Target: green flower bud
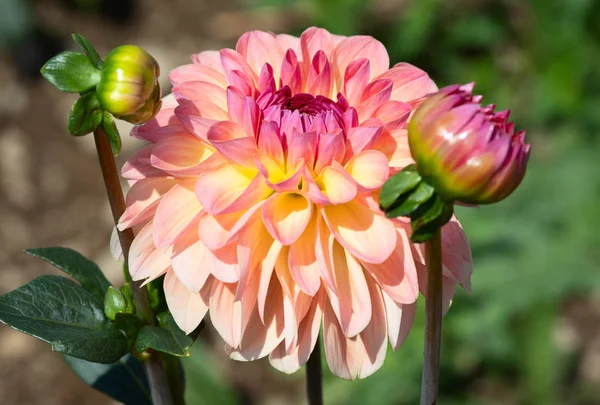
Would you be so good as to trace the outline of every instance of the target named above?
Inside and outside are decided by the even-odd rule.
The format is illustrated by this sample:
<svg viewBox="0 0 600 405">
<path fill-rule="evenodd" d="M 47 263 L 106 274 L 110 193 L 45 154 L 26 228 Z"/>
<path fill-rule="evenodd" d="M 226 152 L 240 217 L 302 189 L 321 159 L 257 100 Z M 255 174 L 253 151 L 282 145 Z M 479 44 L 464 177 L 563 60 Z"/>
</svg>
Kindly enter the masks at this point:
<svg viewBox="0 0 600 405">
<path fill-rule="evenodd" d="M 158 82 L 159 70 L 159 65 L 153 57 L 141 48 L 131 45 L 124 45 L 113 49 L 106 57 L 102 70 L 101 77 L 96 89 L 97 97 L 103 108 L 118 118 L 136 124 L 145 122 L 154 117 L 161 107 L 161 90 Z"/>
<path fill-rule="evenodd" d="M 117 289 L 111 286 L 110 286 L 107 291 L 104 298 L 104 312 L 107 318 L 114 321 L 117 314 L 120 313 L 127 313 L 131 314 L 134 313 L 134 307 L 130 295 L 130 289 Z"/>
</svg>

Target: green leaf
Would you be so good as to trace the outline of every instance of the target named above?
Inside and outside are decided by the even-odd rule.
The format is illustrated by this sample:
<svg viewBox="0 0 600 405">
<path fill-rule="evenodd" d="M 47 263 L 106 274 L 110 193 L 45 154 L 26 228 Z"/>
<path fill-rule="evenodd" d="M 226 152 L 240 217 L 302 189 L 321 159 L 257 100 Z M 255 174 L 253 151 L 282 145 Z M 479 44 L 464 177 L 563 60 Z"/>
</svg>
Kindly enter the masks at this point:
<svg viewBox="0 0 600 405">
<path fill-rule="evenodd" d="M 144 372 L 142 363 L 134 357 L 128 354 L 116 362 L 109 364 L 102 364 L 90 362 L 65 355 L 63 356 L 65 361 L 76 375 L 87 384 L 97 390 L 126 405 L 152 405 L 148 382 Z"/>
<path fill-rule="evenodd" d="M 139 332 L 135 347 L 138 352 L 142 352 L 148 349 L 152 349 L 181 357 L 185 357 L 189 356 L 189 347 L 193 344 L 193 339 L 185 334 L 176 324 L 171 314 L 164 312 L 157 316 L 160 326 L 144 326 Z"/>
<path fill-rule="evenodd" d="M 93 262 L 74 250 L 68 248 L 58 247 L 51 247 L 47 248 L 26 249 L 25 253 L 39 258 L 70 275 L 81 283 L 81 286 L 103 302 L 104 296 L 110 284 L 98 266 Z"/>
<path fill-rule="evenodd" d="M 83 95 L 75 102 L 68 118 L 68 130 L 71 135 L 76 136 L 85 135 L 95 130 L 103 121 L 103 112 L 96 98 L 95 92 L 91 92 Z"/>
<path fill-rule="evenodd" d="M 396 204 L 392 205 L 386 213 L 387 218 L 392 218 L 400 216 L 406 216 L 410 214 L 418 208 L 422 204 L 429 200 L 433 196 L 435 189 L 424 182 L 421 182 L 410 194 L 407 198 L 403 199 Z"/>
<path fill-rule="evenodd" d="M 77 44 L 81 47 L 91 62 L 97 69 L 101 70 L 103 66 L 103 62 L 99 55 L 89 40 L 82 35 L 77 33 L 73 33 L 72 37 Z"/>
<path fill-rule="evenodd" d="M 130 348 L 134 346 L 137 339 L 138 334 L 142 326 L 142 320 L 135 315 L 128 313 L 117 313 L 115 316 L 115 324 L 117 328 L 123 332 L 126 336 L 128 340 Z"/>
<path fill-rule="evenodd" d="M 439 195 L 437 195 L 412 214 L 411 215 L 411 226 L 412 228 L 411 241 L 415 243 L 423 243 L 430 239 L 436 230 L 437 230 L 447 223 L 451 218 L 453 214 L 453 204 L 445 201 L 440 198 Z"/>
<path fill-rule="evenodd" d="M 409 167 L 389 178 L 382 187 L 380 195 L 380 205 L 383 209 L 387 209 L 393 205 L 399 197 L 414 189 L 421 182 L 421 177 L 416 170 L 410 170 L 410 165 Z"/>
<path fill-rule="evenodd" d="M 46 62 L 46 63 L 41 69 L 41 75 L 58 89 L 67 92 L 80 93 L 94 88 L 100 79 L 101 71 L 95 67 L 87 56 L 77 52 L 69 51 L 65 51 L 55 56 Z"/>
<path fill-rule="evenodd" d="M 122 146 L 121 139 L 120 135 L 112 117 L 108 112 L 104 111 L 103 114 L 102 127 L 109 141 L 115 157 L 119 155 Z"/>
<path fill-rule="evenodd" d="M 117 361 L 128 352 L 127 339 L 116 327 L 106 320 L 103 311 L 102 301 L 79 285 L 69 279 L 63 277 L 47 275 L 39 277 L 25 285 L 0 297 L 0 321 L 20 331 L 50 343 L 53 350 L 86 360 L 101 363 L 111 363 Z"/>
</svg>

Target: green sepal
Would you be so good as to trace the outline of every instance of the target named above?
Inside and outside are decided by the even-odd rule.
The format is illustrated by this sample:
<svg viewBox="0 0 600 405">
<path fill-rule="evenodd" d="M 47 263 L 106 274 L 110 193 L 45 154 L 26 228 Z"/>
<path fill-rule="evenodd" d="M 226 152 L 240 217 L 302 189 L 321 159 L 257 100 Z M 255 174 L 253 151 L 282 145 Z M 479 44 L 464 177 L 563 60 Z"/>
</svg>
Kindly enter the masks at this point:
<svg viewBox="0 0 600 405">
<path fill-rule="evenodd" d="M 143 325 L 141 320 L 137 316 L 130 313 L 117 313 L 114 320 L 117 328 L 123 332 L 126 336 L 129 343 L 129 348 L 134 346 L 138 336 L 138 334 Z"/>
<path fill-rule="evenodd" d="M 176 324 L 171 314 L 167 312 L 163 312 L 157 316 L 159 322 L 159 326 L 154 326 L 148 325 L 143 327 L 139 332 L 135 345 L 135 350 L 141 353 L 146 350 L 151 349 L 166 353 L 180 357 L 185 357 L 189 356 L 189 347 L 193 344 L 194 339 L 183 332 Z"/>
<path fill-rule="evenodd" d="M 105 295 L 104 300 L 104 312 L 107 318 L 114 321 L 116 314 L 121 313 L 125 313 L 127 309 L 127 302 L 125 298 L 121 292 L 117 289 L 111 286 L 110 286 Z"/>
<path fill-rule="evenodd" d="M 77 52 L 69 51 L 65 51 L 51 58 L 41 69 L 41 75 L 59 90 L 67 92 L 80 93 L 93 89 L 99 81 L 101 76 L 101 71 L 95 67 L 89 58 L 85 55 Z"/>
<path fill-rule="evenodd" d="M 431 198 L 435 192 L 434 188 L 423 181 L 421 181 L 415 189 L 401 197 L 386 212 L 386 217 L 391 218 L 402 216 L 407 216 L 417 209 Z"/>
<path fill-rule="evenodd" d="M 123 295 L 125 298 L 127 302 L 127 307 L 125 312 L 130 313 L 135 313 L 135 306 L 134 302 L 132 289 L 131 284 L 127 282 L 119 288 L 119 290 Z"/>
<path fill-rule="evenodd" d="M 95 130 L 103 122 L 103 112 L 96 98 L 95 92 L 91 92 L 83 95 L 75 102 L 68 118 L 68 130 L 71 135 L 76 136 L 80 136 L 85 135 Z"/>
<path fill-rule="evenodd" d="M 81 286 L 100 300 L 104 300 L 104 296 L 110 284 L 98 266 L 94 263 L 73 249 L 61 247 L 49 247 L 47 248 L 25 249 L 25 253 L 41 259 L 45 261 L 79 281 Z"/>
<path fill-rule="evenodd" d="M 116 362 L 129 351 L 127 338 L 110 322 L 104 316 L 103 301 L 72 280 L 60 276 L 46 275 L 37 278 L 27 284 L 0 297 L 0 321 L 17 330 L 35 337 L 51 344 L 53 350 L 89 361 L 104 364 Z"/>
<path fill-rule="evenodd" d="M 415 165 L 408 166 L 400 172 L 389 178 L 382 187 L 379 199 L 379 203 L 382 210 L 388 209 L 401 197 L 417 187 L 421 180 L 421 177 L 417 171 Z"/>
<path fill-rule="evenodd" d="M 103 62 L 98 53 L 93 46 L 89 40 L 82 35 L 77 33 L 73 33 L 72 36 L 73 40 L 80 46 L 87 56 L 93 65 L 99 70 L 101 70 L 103 66 Z"/>
<path fill-rule="evenodd" d="M 121 138 L 115 123 L 110 113 L 103 111 L 102 127 L 106 135 L 107 136 L 115 157 L 118 156 L 121 150 L 122 146 Z"/>
<path fill-rule="evenodd" d="M 421 243 L 425 242 L 431 238 L 435 232 L 448 222 L 449 222 L 453 214 L 453 203 L 442 200 L 439 195 L 436 194 L 433 198 L 417 210 L 411 214 L 411 226 L 412 230 L 411 239 L 412 243 Z"/>
<path fill-rule="evenodd" d="M 111 397 L 120 403 L 127 405 L 152 405 L 152 403 L 149 386 L 142 362 L 133 356 L 128 354 L 123 357 L 116 362 L 109 364 L 102 364 L 90 362 L 65 355 L 63 356 L 64 360 L 75 374 L 85 383 L 97 390 Z"/>
</svg>

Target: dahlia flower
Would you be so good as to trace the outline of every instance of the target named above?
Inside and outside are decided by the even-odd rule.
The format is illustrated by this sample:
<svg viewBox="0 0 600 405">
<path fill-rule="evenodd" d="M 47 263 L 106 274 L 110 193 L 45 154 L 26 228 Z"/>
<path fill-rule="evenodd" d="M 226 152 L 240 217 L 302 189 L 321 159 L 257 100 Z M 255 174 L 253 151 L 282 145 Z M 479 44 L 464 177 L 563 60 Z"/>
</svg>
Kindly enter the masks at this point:
<svg viewBox="0 0 600 405">
<path fill-rule="evenodd" d="M 119 223 L 119 229 L 133 227 L 136 235 L 128 258 L 132 279 L 150 281 L 164 274 L 164 289 L 168 306 L 180 328 L 188 333 L 195 329 L 207 313 L 232 359 L 248 361 L 268 356 L 272 366 L 288 374 L 297 370 L 309 359 L 322 325 L 327 363 L 334 374 L 345 379 L 364 378 L 382 366 L 389 341 L 395 350 L 409 333 L 415 313 L 415 302 L 426 278 L 422 248 L 409 242 L 410 224 L 404 219 L 387 219 L 378 207 L 378 191 L 387 178 L 412 162 L 405 125 L 414 107 L 437 88 L 424 71 L 403 62 L 390 68 L 388 55 L 382 44 L 369 36 L 340 37 L 315 27 L 307 29 L 300 38 L 255 31 L 242 35 L 234 49 L 202 52 L 191 57 L 194 63 L 176 68 L 168 75 L 174 87 L 155 119 L 134 129 L 131 135 L 151 142 L 128 161 L 122 172 L 132 185 L 127 197 L 127 209 Z M 444 298 L 447 310 L 457 283 L 468 289 L 472 263 L 469 247 L 459 223 L 454 219 L 443 228 Z"/>
<path fill-rule="evenodd" d="M 430 97 L 417 109 L 410 124 L 409 141 L 411 151 L 417 162 L 417 169 L 426 182 L 432 185 L 443 198 L 471 204 L 488 204 L 502 200 L 512 193 L 521 182 L 524 176 L 531 146 L 524 143 L 525 131 L 514 132 L 514 123 L 508 122 L 509 110 L 494 112 L 495 105 L 481 106 L 482 96 L 472 96 L 473 84 L 448 86 Z"/>
</svg>

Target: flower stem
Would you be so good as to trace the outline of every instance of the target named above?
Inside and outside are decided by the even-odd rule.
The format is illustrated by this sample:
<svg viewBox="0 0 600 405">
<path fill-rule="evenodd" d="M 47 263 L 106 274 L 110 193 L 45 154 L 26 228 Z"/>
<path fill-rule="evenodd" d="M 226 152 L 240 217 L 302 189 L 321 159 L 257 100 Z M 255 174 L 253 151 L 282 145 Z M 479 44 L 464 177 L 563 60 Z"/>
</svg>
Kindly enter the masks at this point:
<svg viewBox="0 0 600 405">
<path fill-rule="evenodd" d="M 318 337 L 315 346 L 306 364 L 306 378 L 307 400 L 308 405 L 323 405 L 322 377 L 321 360 L 321 355 L 320 340 Z"/>
<path fill-rule="evenodd" d="M 438 393 L 440 358 L 441 335 L 442 323 L 442 261 L 441 230 L 437 229 L 430 240 L 426 242 L 426 262 L 428 275 L 427 288 L 426 311 L 424 359 L 421 389 L 421 405 L 435 405 L 437 400 Z"/>
<path fill-rule="evenodd" d="M 94 137 L 100 165 L 115 226 L 125 210 L 126 206 L 113 153 L 108 139 L 102 128 L 94 130 Z M 144 363 L 150 387 L 152 398 L 154 405 L 173 405 L 172 395 L 159 353 L 153 351 L 149 351 Z M 141 282 L 133 282 L 132 292 L 138 314 L 146 324 L 156 324 L 155 316 L 150 305 L 147 289 L 140 286 Z M 118 231 L 119 240 L 122 248 L 124 259 L 127 266 L 129 250 L 134 237 L 132 230 L 128 229 L 124 231 Z"/>
</svg>

